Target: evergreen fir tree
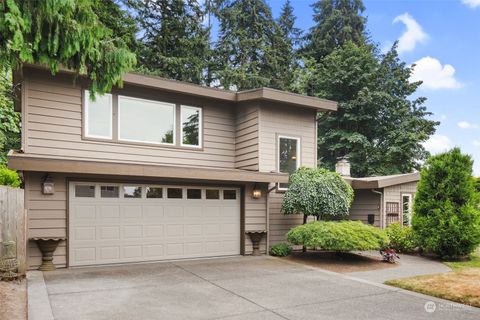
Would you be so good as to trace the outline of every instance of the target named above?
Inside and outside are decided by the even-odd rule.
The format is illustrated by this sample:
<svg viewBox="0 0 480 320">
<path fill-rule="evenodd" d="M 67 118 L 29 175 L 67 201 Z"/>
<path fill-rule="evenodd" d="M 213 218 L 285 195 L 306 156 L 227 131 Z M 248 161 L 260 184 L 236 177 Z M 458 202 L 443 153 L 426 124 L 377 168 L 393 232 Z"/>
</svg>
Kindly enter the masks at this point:
<svg viewBox="0 0 480 320">
<path fill-rule="evenodd" d="M 300 44 L 302 31 L 294 26 L 296 18 L 293 12 L 293 8 L 291 5 L 290 0 L 287 0 L 282 8 L 280 16 L 277 21 L 276 31 L 273 46 L 273 51 L 276 57 L 272 60 L 278 62 L 272 69 L 272 78 L 269 85 L 270 87 L 282 90 L 290 90 L 294 79 L 295 70 L 300 67 L 297 54 L 297 48 Z"/>
<path fill-rule="evenodd" d="M 241 90 L 268 86 L 272 78 L 272 72 L 278 64 L 276 60 L 278 56 L 274 51 L 273 46 L 276 28 L 270 9 L 264 0 L 221 0 L 216 3 L 215 12 L 220 24 L 219 36 L 215 46 L 216 69 L 215 74 L 220 86 L 229 89 L 236 89 Z"/>
<path fill-rule="evenodd" d="M 202 24 L 206 13 L 196 0 L 139 0 L 136 4 L 137 16 L 141 36 L 137 53 L 140 67 L 140 71 L 168 78 L 200 84 L 204 82 L 204 78 L 209 58 L 209 29 Z"/>
<path fill-rule="evenodd" d="M 302 51 L 305 56 L 313 58 L 318 62 L 324 57 L 331 53 L 334 49 L 341 46 L 350 41 L 358 45 L 362 45 L 366 43 L 366 36 L 365 32 L 366 18 L 361 15 L 365 9 L 362 0 L 319 0 L 312 5 L 314 12 L 313 19 L 315 23 L 306 36 L 306 43 Z"/>
</svg>

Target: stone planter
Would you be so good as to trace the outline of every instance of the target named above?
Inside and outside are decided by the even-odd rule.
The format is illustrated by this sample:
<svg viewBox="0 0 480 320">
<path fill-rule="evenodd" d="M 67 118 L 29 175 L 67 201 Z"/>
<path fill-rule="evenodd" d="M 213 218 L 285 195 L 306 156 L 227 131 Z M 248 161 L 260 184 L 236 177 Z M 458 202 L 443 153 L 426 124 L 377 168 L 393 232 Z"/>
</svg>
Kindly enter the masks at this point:
<svg viewBox="0 0 480 320">
<path fill-rule="evenodd" d="M 43 271 L 52 271 L 56 269 L 53 263 L 53 255 L 60 241 L 64 241 L 66 238 L 33 238 L 29 240 L 37 241 L 36 242 L 42 254 L 42 263 L 38 269 L 38 270 Z"/>
<path fill-rule="evenodd" d="M 249 236 L 252 243 L 253 250 L 252 254 L 253 256 L 257 256 L 261 255 L 260 250 L 260 243 L 262 239 L 266 233 L 266 231 L 262 230 L 257 230 L 253 231 L 248 231 L 245 233 Z"/>
</svg>

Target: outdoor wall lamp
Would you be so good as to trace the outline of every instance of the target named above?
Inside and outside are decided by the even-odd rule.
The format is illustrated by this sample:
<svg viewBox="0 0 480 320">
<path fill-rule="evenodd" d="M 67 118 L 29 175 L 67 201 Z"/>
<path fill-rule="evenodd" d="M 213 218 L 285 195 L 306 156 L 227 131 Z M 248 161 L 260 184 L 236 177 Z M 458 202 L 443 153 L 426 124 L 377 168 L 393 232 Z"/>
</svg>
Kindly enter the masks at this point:
<svg viewBox="0 0 480 320">
<path fill-rule="evenodd" d="M 47 195 L 53 195 L 54 193 L 54 183 L 52 177 L 48 174 L 47 174 L 44 179 L 42 183 L 42 194 Z"/>
<path fill-rule="evenodd" d="M 260 199 L 262 195 L 261 189 L 257 186 L 257 183 L 255 183 L 253 189 L 252 194 L 252 198 L 255 199 Z"/>
</svg>

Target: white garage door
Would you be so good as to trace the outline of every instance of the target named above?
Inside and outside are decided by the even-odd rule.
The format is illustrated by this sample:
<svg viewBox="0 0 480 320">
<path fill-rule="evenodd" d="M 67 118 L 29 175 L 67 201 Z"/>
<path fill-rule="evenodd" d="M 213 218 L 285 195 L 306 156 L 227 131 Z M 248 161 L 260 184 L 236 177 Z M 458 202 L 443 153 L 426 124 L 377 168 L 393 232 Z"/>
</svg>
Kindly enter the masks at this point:
<svg viewBox="0 0 480 320">
<path fill-rule="evenodd" d="M 69 189 L 69 265 L 74 266 L 189 258 L 235 255 L 240 253 L 240 190 L 231 188 L 197 187 L 155 185 L 99 183 L 71 182 Z"/>
</svg>

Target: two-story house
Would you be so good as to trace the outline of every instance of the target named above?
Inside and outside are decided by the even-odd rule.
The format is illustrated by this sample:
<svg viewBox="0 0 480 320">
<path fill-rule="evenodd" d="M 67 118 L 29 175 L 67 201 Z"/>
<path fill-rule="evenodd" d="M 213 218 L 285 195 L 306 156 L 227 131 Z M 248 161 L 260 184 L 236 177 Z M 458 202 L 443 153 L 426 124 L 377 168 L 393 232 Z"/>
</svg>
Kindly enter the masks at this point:
<svg viewBox="0 0 480 320">
<path fill-rule="evenodd" d="M 260 249 L 265 253 L 267 246 L 283 240 L 286 232 L 303 219 L 298 216 L 284 216 L 280 212 L 282 198 L 290 172 L 302 165 L 312 167 L 316 166 L 316 114 L 337 109 L 335 102 L 264 88 L 239 92 L 232 92 L 132 73 L 124 75 L 124 86 L 93 100 L 89 97 L 88 82 L 84 79 L 74 79 L 72 74 L 62 72 L 54 76 L 40 67 L 28 66 L 15 76 L 15 82 L 22 82 L 20 98 L 15 108 L 22 113 L 22 149 L 9 154 L 9 167 L 22 172 L 25 183 L 25 200 L 28 217 L 28 237 L 58 237 L 67 239 L 55 250 L 54 263 L 60 267 L 248 254 L 253 250 L 245 231 L 267 230 Z M 29 267 L 40 265 L 41 255 L 34 242 L 30 242 L 27 249 Z"/>
</svg>

